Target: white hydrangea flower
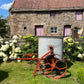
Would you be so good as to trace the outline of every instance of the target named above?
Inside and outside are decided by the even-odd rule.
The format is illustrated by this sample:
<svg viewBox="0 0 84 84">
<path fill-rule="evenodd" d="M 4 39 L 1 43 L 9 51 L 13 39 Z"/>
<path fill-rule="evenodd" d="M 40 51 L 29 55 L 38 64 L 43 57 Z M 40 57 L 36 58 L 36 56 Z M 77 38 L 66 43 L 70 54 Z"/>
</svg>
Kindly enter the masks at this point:
<svg viewBox="0 0 84 84">
<path fill-rule="evenodd" d="M 0 57 L 7 57 L 7 56 L 4 52 L 0 52 Z"/>
<path fill-rule="evenodd" d="M 9 42 L 12 42 L 12 40 L 9 40 Z"/>
<path fill-rule="evenodd" d="M 13 37 L 14 40 L 17 40 L 18 38 L 17 34 L 16 36 L 15 34 Z"/>
<path fill-rule="evenodd" d="M 3 39 L 4 38 L 0 37 L 0 43 L 3 43 Z"/>
<path fill-rule="evenodd" d="M 13 54 L 15 51 L 15 46 L 13 44 L 12 49 Z"/>
<path fill-rule="evenodd" d="M 9 53 L 10 54 L 12 54 L 11 50 Z"/>
<path fill-rule="evenodd" d="M 69 46 L 70 44 L 70 46 L 74 44 L 75 43 L 68 43 Z"/>
<path fill-rule="evenodd" d="M 0 38 L 0 41 L 3 41 L 3 38 Z"/>
<path fill-rule="evenodd" d="M 2 61 L 6 62 L 8 59 L 8 57 L 6 57 L 2 59 L 4 60 Z"/>
<path fill-rule="evenodd" d="M 74 43 L 79 44 L 78 40 L 77 42 Z"/>
<path fill-rule="evenodd" d="M 11 42 L 16 43 L 17 43 L 17 40 L 14 40 Z"/>
<path fill-rule="evenodd" d="M 9 46 L 7 43 L 6 45 L 2 45 L 1 50 L 4 51 L 8 51 L 6 50 L 10 47 Z"/>
<path fill-rule="evenodd" d="M 79 50 L 83 48 L 81 47 L 77 47 Z"/>
<path fill-rule="evenodd" d="M 68 41 L 64 38 L 63 41 L 66 42 Z"/>
<path fill-rule="evenodd" d="M 4 53 L 2 52 L 0 52 L 0 57 L 2 57 Z"/>
<path fill-rule="evenodd" d="M 68 49 L 68 51 L 71 51 L 71 49 Z"/>
<path fill-rule="evenodd" d="M 8 57 L 10 58 L 14 58 L 14 54 L 13 53 Z"/>
<path fill-rule="evenodd" d="M 2 49 L 0 47 L 0 51 L 2 51 Z"/>
<path fill-rule="evenodd" d="M 17 58 L 17 54 L 12 53 L 9 57 L 10 58 Z"/>
<path fill-rule="evenodd" d="M 83 58 L 82 54 L 78 54 L 79 59 L 80 58 Z"/>
<path fill-rule="evenodd" d="M 19 52 L 20 48 L 21 47 L 16 47 L 15 50 L 15 52 Z"/>
<path fill-rule="evenodd" d="M 10 43 L 10 46 L 13 46 L 14 44 L 15 43 Z"/>
<path fill-rule="evenodd" d="M 69 38 L 68 41 L 71 42 L 73 41 L 72 38 Z"/>
<path fill-rule="evenodd" d="M 17 60 L 17 62 L 21 62 L 21 60 Z M 18 58 L 20 58 L 19 56 Z"/>
<path fill-rule="evenodd" d="M 17 54 L 14 54 L 14 58 L 17 58 Z"/>
<path fill-rule="evenodd" d="M 9 44 L 8 40 L 7 42 L 6 40 L 5 44 Z"/>
<path fill-rule="evenodd" d="M 7 57 L 8 56 L 4 53 L 3 52 L 3 57 Z"/>
<path fill-rule="evenodd" d="M 81 55 L 84 56 L 84 53 Z"/>
</svg>

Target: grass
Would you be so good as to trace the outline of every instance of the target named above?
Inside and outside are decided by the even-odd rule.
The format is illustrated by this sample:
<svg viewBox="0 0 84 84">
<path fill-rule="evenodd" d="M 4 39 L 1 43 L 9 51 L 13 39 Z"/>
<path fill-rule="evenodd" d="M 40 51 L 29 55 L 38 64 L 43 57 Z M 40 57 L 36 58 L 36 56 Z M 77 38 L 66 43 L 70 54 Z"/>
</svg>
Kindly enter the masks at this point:
<svg viewBox="0 0 84 84">
<path fill-rule="evenodd" d="M 44 84 L 77 84 L 76 76 L 76 72 L 78 68 L 80 68 L 84 67 L 84 63 L 82 62 L 77 62 L 77 61 L 73 63 L 69 62 L 68 63 L 68 70 L 66 74 L 66 77 L 60 79 L 54 80 L 56 79 L 50 79 L 46 77 L 42 74 L 36 74 L 34 77 L 32 76 L 35 69 L 36 65 L 35 63 L 31 65 L 32 64 L 28 64 L 28 61 L 24 61 L 20 63 L 16 63 L 13 61 L 14 62 L 6 63 L 1 63 L 0 66 L 0 84 L 37 84 L 35 81 L 36 79 L 39 83 L 38 84 L 42 84 L 40 83 Z M 30 82 L 32 82 L 33 80 L 33 83 Z"/>
</svg>

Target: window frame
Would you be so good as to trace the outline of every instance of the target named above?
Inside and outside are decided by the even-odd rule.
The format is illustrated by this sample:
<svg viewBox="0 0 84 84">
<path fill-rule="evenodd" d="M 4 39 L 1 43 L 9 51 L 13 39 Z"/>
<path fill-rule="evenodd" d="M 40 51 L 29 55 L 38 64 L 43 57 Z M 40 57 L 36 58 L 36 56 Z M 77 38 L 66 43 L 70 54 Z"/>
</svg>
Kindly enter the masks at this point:
<svg viewBox="0 0 84 84">
<path fill-rule="evenodd" d="M 52 27 L 51 26 L 50 31 L 52 34 L 56 34 L 58 32 L 57 27 Z"/>
<path fill-rule="evenodd" d="M 68 26 L 69 29 L 70 27 L 70 32 L 71 30 L 70 34 L 72 34 L 71 26 L 73 25 L 64 25 L 63 36 L 65 37 L 70 36 L 72 35 L 65 35 L 66 32 L 65 32 Z"/>
<path fill-rule="evenodd" d="M 44 25 L 35 25 L 35 36 L 44 36 Z M 40 28 L 38 29 L 42 28 L 43 30 L 43 35 L 37 35 L 37 29 Z"/>
<path fill-rule="evenodd" d="M 81 21 L 83 20 L 83 11 L 76 11 L 76 15 L 75 13 L 76 17 L 77 22 L 78 21 Z M 81 13 L 82 15 L 82 19 L 80 20 L 81 19 L 78 20 L 77 17 L 77 13 Z"/>
<path fill-rule="evenodd" d="M 55 17 L 56 13 L 54 12 L 50 12 L 50 16 L 53 17 Z"/>
</svg>

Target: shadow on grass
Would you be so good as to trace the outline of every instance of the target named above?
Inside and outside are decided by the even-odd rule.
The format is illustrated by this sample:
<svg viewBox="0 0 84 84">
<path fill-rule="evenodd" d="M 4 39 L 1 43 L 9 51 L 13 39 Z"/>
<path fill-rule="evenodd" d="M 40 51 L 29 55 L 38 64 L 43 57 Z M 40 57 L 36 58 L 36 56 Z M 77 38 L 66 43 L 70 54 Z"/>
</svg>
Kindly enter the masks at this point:
<svg viewBox="0 0 84 84">
<path fill-rule="evenodd" d="M 4 79 L 8 77 L 8 72 L 2 71 L 0 69 L 0 82 L 4 80 Z"/>
<path fill-rule="evenodd" d="M 71 76 L 71 72 L 67 70 L 67 71 L 64 77 L 61 78 L 67 78 Z"/>
<path fill-rule="evenodd" d="M 64 78 L 68 78 L 71 77 L 71 72 L 67 70 L 66 74 L 60 79 Z M 39 70 L 34 77 L 35 78 L 37 76 L 43 75 L 42 76 L 44 75 L 43 72 L 39 72 Z"/>
</svg>

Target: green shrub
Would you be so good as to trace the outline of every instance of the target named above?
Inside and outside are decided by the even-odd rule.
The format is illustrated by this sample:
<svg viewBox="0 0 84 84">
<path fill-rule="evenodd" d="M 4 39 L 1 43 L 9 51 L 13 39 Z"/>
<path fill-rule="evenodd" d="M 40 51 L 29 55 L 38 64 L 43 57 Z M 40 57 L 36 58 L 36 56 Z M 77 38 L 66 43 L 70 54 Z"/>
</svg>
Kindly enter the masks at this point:
<svg viewBox="0 0 84 84">
<path fill-rule="evenodd" d="M 84 50 L 84 36 L 80 36 L 80 40 L 79 41 L 83 48 Z"/>
<path fill-rule="evenodd" d="M 84 68 L 79 68 L 77 71 L 76 76 L 78 81 L 82 84 L 84 84 Z"/>
<path fill-rule="evenodd" d="M 18 38 L 18 36 L 16 35 L 14 35 L 13 38 L 12 38 L 8 41 L 3 41 L 3 39 L 0 35 L 0 57 L 3 58 L 3 61 L 6 62 L 10 60 L 10 59 L 14 59 L 18 57 L 18 52 L 19 54 L 21 50 L 19 49 L 21 48 L 17 46 Z"/>
<path fill-rule="evenodd" d="M 71 61 L 75 61 L 78 57 L 81 58 L 83 58 L 84 53 L 84 49 L 80 43 L 81 42 L 75 41 L 70 37 L 67 37 L 63 39 L 63 45 L 64 47 L 63 52 L 65 59 L 70 59 Z"/>
<path fill-rule="evenodd" d="M 38 43 L 37 36 L 27 35 L 28 36 L 23 36 L 21 37 L 25 40 L 26 44 L 21 46 L 21 47 L 23 54 L 25 54 L 30 53 L 30 54 L 34 53 L 38 53 Z"/>
<path fill-rule="evenodd" d="M 9 34 L 9 28 L 10 28 L 7 24 L 8 20 L 7 22 L 7 19 L 2 19 L 3 16 L 0 16 L 0 36 L 4 37 L 2 38 L 8 37 L 7 34 Z"/>
</svg>

